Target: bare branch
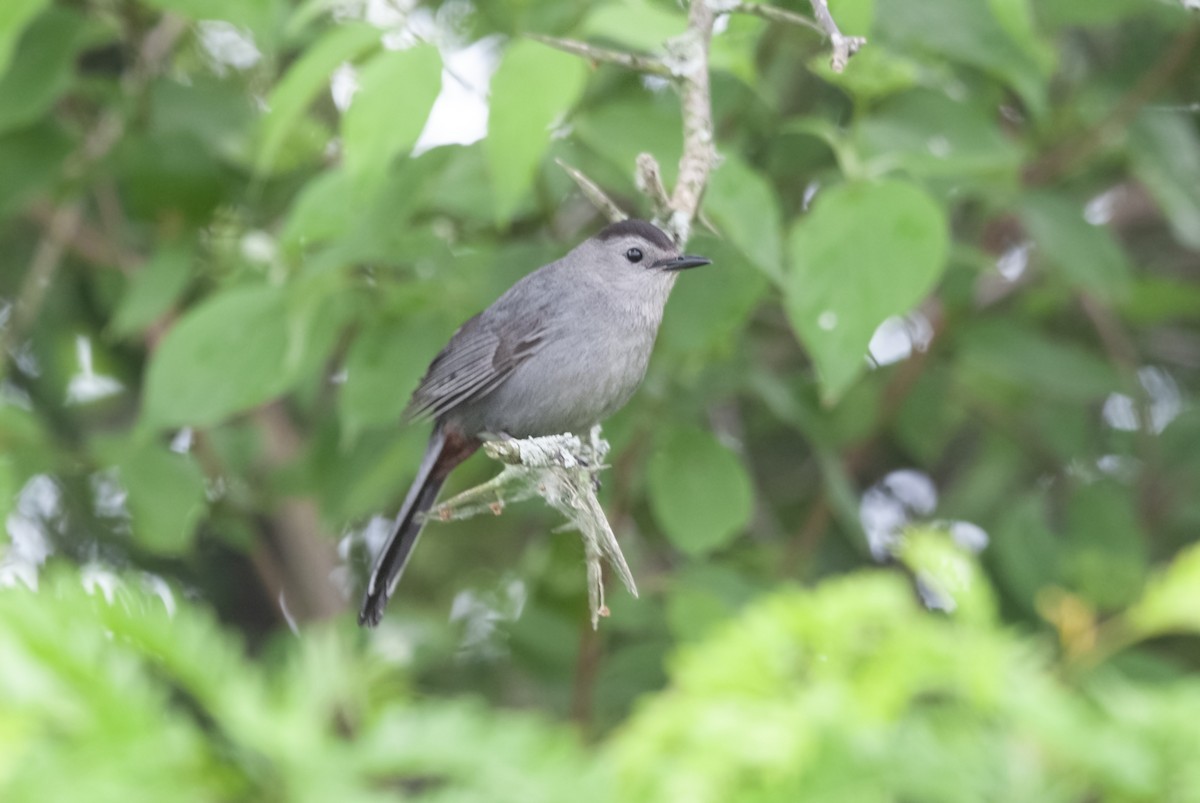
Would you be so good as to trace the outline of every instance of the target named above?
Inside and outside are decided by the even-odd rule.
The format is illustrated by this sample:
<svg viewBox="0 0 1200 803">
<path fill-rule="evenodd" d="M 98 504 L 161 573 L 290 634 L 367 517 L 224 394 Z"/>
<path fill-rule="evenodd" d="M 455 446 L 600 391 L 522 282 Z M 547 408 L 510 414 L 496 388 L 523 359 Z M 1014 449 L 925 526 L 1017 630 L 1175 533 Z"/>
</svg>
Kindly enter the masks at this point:
<svg viewBox="0 0 1200 803">
<path fill-rule="evenodd" d="M 565 52 L 580 56 L 595 63 L 608 63 L 645 73 L 665 77 L 671 77 L 671 72 L 663 61 L 655 57 L 600 47 L 580 41 L 535 34 L 530 34 L 529 38 Z"/>
<path fill-rule="evenodd" d="M 636 162 L 635 183 L 639 191 L 651 201 L 655 221 L 661 223 L 667 220 L 671 214 L 670 198 L 662 179 L 660 165 L 651 153 L 640 153 L 637 158 Z"/>
<path fill-rule="evenodd" d="M 723 13 L 738 13 L 757 16 L 772 22 L 795 25 L 809 28 L 823 34 L 827 33 L 819 24 L 809 18 L 791 11 L 763 3 L 751 2 L 737 2 L 718 8 Z"/>
<path fill-rule="evenodd" d="M 843 35 L 834 20 L 828 8 L 827 0 L 810 0 L 816 20 L 821 29 L 830 37 L 832 48 L 831 68 L 839 74 L 844 70 L 849 60 L 867 41 L 864 37 Z"/>
<path fill-rule="evenodd" d="M 556 158 L 556 163 L 575 181 L 587 199 L 604 214 L 610 222 L 617 222 L 627 219 L 628 215 L 593 181 L 579 170 Z"/>
<path fill-rule="evenodd" d="M 0 336 L 0 359 L 16 345 L 23 330 L 32 323 L 40 309 L 68 242 L 72 240 L 81 218 L 81 206 L 78 202 L 58 207 L 52 213 L 37 247 L 29 268 L 14 303 L 12 318 Z"/>
<path fill-rule="evenodd" d="M 75 200 L 50 209 L 42 235 L 15 304 L 13 318 L 0 337 L 0 361 L 17 342 L 22 332 L 36 317 L 67 247 L 75 238 L 83 217 L 81 201 Z M 163 16 L 155 27 L 143 38 L 137 62 L 124 81 L 126 94 L 139 95 L 159 71 L 186 25 L 182 18 L 167 14 Z M 67 179 L 74 181 L 110 152 L 126 128 L 119 106 L 105 113 L 85 135 L 81 146 L 64 161 L 62 172 Z"/>
</svg>

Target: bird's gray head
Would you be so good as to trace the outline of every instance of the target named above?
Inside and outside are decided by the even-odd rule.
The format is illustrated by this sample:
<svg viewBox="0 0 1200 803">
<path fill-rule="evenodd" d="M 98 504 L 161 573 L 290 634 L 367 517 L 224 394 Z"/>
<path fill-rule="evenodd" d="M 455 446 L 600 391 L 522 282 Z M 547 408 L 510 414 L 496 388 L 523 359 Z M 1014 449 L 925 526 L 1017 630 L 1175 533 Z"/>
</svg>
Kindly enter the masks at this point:
<svg viewBox="0 0 1200 803">
<path fill-rule="evenodd" d="M 607 281 L 616 284 L 643 282 L 649 277 L 654 277 L 670 286 L 679 270 L 710 264 L 711 260 L 703 257 L 682 254 L 667 234 L 646 220 L 628 219 L 607 226 L 584 244 L 590 264 L 598 266 Z"/>
</svg>

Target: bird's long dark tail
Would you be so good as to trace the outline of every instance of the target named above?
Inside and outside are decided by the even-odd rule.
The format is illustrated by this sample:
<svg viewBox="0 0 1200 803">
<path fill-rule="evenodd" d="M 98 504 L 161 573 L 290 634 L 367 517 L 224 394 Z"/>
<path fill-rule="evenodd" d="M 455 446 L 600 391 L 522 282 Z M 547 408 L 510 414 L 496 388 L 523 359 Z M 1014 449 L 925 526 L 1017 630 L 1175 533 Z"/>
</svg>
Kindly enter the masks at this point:
<svg viewBox="0 0 1200 803">
<path fill-rule="evenodd" d="M 481 445 L 478 439 L 446 432 L 439 423 L 432 434 L 416 476 L 394 523 L 391 534 L 380 553 L 368 582 L 358 619 L 360 625 L 374 627 L 380 622 L 388 601 L 396 586 L 422 531 L 423 523 L 422 516 L 432 507 L 443 484 L 450 471 L 474 452 Z"/>
</svg>

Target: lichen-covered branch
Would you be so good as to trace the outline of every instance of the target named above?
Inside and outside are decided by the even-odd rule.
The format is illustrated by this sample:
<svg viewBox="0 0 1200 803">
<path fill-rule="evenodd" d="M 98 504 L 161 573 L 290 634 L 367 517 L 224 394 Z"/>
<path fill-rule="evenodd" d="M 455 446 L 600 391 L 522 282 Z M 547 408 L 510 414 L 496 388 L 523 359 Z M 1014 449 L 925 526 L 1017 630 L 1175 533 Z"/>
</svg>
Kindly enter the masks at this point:
<svg viewBox="0 0 1200 803">
<path fill-rule="evenodd" d="M 596 629 L 600 618 L 608 615 L 604 594 L 601 560 L 607 561 L 633 596 L 637 596 L 636 584 L 596 495 L 598 476 L 610 445 L 600 437 L 600 426 L 595 426 L 587 442 L 573 434 L 485 442 L 484 451 L 490 457 L 506 465 L 501 473 L 488 482 L 467 490 L 433 508 L 427 516 L 428 520 L 443 521 L 467 518 L 486 512 L 499 515 L 507 503 L 539 496 L 568 519 L 570 528 L 579 531 L 583 540 L 592 626 Z"/>
<path fill-rule="evenodd" d="M 681 248 L 688 241 L 692 222 L 697 215 L 710 172 L 715 161 L 715 154 L 709 74 L 709 51 L 715 15 L 709 0 L 693 0 L 689 8 L 688 29 L 684 34 L 668 43 L 669 58 L 680 81 L 684 145 L 679 167 L 678 179 L 671 198 L 671 213 L 665 228 Z"/>
</svg>

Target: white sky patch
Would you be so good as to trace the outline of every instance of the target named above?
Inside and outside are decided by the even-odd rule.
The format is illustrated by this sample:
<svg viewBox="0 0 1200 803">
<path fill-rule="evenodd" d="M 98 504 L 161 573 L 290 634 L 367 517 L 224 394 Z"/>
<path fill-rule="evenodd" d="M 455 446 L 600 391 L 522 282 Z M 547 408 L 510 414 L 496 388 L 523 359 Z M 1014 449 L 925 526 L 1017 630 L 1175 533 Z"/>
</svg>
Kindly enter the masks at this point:
<svg viewBox="0 0 1200 803">
<path fill-rule="evenodd" d="M 1085 206 L 1083 216 L 1088 223 L 1094 226 L 1106 225 L 1112 218 L 1121 192 L 1119 188 L 1112 188 L 1090 199 Z"/>
<path fill-rule="evenodd" d="M 201 46 L 219 73 L 229 68 L 241 71 L 254 67 L 263 57 L 257 46 L 250 31 L 221 20 L 205 20 L 199 22 L 197 26 L 199 39 Z"/>
<path fill-rule="evenodd" d="M 76 337 L 76 352 L 79 368 L 79 372 L 71 377 L 68 383 L 66 398 L 66 404 L 83 404 L 113 395 L 121 391 L 124 387 L 121 382 L 112 377 L 96 374 L 93 363 L 92 346 L 90 338 L 80 335 Z"/>
<path fill-rule="evenodd" d="M 937 490 L 931 478 L 923 472 L 911 469 L 902 469 L 890 473 L 870 488 L 861 498 L 859 514 L 872 554 L 879 561 L 891 555 L 900 538 L 903 528 L 916 517 L 926 517 L 936 509 L 938 498 Z"/>
<path fill-rule="evenodd" d="M 821 186 L 819 181 L 813 180 L 808 183 L 805 188 L 802 199 L 802 207 L 803 211 L 807 211 Z"/>
<path fill-rule="evenodd" d="M 1138 379 L 1146 394 L 1145 417 L 1134 398 L 1122 393 L 1112 393 L 1106 399 L 1102 409 L 1102 415 L 1106 423 L 1114 429 L 1125 431 L 1144 429 L 1155 434 L 1161 433 L 1182 411 L 1183 403 L 1181 392 L 1173 377 L 1164 370 L 1155 366 L 1144 366 L 1138 370 Z"/>
<path fill-rule="evenodd" d="M 62 490 L 49 475 L 38 474 L 28 480 L 17 495 L 14 510 L 6 519 L 5 524 L 10 541 L 8 549 L 0 549 L 0 587 L 10 587 L 20 583 L 32 590 L 37 590 L 39 568 L 51 552 L 51 544 L 46 522 L 62 513 Z"/>
<path fill-rule="evenodd" d="M 358 73 L 354 65 L 348 62 L 344 62 L 336 68 L 331 77 L 330 89 L 333 102 L 338 111 L 342 113 L 346 112 L 359 88 Z"/>
<path fill-rule="evenodd" d="M 491 77 L 499 64 L 501 37 L 487 37 L 463 47 L 443 49 L 442 87 L 413 151 L 414 156 L 435 147 L 448 144 L 470 144 L 486 137 L 488 118 L 488 93 Z"/>
<path fill-rule="evenodd" d="M 879 367 L 901 361 L 912 355 L 914 351 L 923 352 L 929 345 L 933 337 L 933 327 L 927 318 L 919 312 L 913 312 L 906 316 L 897 316 L 886 319 L 876 330 L 872 337 L 868 348 L 871 360 Z"/>
<path fill-rule="evenodd" d="M 1032 248 L 1032 243 L 1027 241 L 1013 246 L 1005 250 L 997 260 L 996 265 L 997 270 L 1004 279 L 1010 282 L 1015 282 L 1022 276 L 1027 268 Z"/>
</svg>

